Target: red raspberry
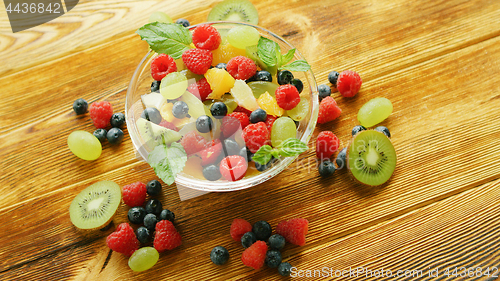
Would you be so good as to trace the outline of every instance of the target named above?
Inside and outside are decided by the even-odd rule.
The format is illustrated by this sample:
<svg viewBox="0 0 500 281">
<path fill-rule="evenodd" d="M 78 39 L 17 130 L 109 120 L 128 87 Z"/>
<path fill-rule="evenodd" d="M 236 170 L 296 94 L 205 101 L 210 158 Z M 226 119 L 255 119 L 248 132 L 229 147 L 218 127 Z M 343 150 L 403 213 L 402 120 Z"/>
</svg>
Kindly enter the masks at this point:
<svg viewBox="0 0 500 281">
<path fill-rule="evenodd" d="M 265 123 L 267 127 L 269 132 L 271 132 L 273 124 L 277 118 L 276 117 L 271 115 L 267 115 L 267 117 Z"/>
<path fill-rule="evenodd" d="M 169 122 L 165 120 L 162 120 L 159 125 L 165 128 L 175 131 L 179 131 L 179 130 L 174 124 Z"/>
<path fill-rule="evenodd" d="M 154 247 L 160 253 L 166 250 L 171 250 L 181 245 L 182 244 L 182 240 L 181 236 L 174 227 L 173 223 L 168 220 L 161 220 L 155 225 Z"/>
<path fill-rule="evenodd" d="M 308 232 L 308 221 L 305 219 L 299 218 L 295 218 L 287 221 L 283 221 L 278 224 L 276 228 L 276 232 L 284 237 L 286 241 L 290 243 L 295 245 L 302 246 L 306 244 L 305 237 Z"/>
<path fill-rule="evenodd" d="M 213 57 L 212 52 L 207 50 L 199 49 L 191 49 L 186 51 L 182 55 L 182 59 L 186 67 L 192 72 L 196 74 L 202 75 L 206 73 L 206 72 L 210 67 L 212 63 Z"/>
<path fill-rule="evenodd" d="M 290 84 L 280 85 L 276 90 L 275 93 L 276 100 L 278 104 L 282 109 L 289 110 L 293 109 L 300 101 L 300 96 L 298 91 L 296 87 Z"/>
<path fill-rule="evenodd" d="M 95 102 L 90 105 L 89 109 L 89 113 L 95 127 L 99 129 L 101 128 L 105 128 L 110 125 L 110 120 L 113 114 L 113 109 L 110 103 L 106 101 L 102 101 L 100 102 Z"/>
<path fill-rule="evenodd" d="M 201 165 L 204 166 L 211 164 L 213 164 L 217 160 L 219 156 L 222 152 L 222 145 L 218 139 L 213 141 L 212 140 L 212 145 L 209 147 L 197 153 L 201 156 L 202 160 Z"/>
<path fill-rule="evenodd" d="M 243 107 L 239 106 L 237 106 L 235 110 L 232 112 L 242 112 L 246 114 L 247 116 L 251 116 L 250 115 L 252 111 L 249 110 Z"/>
<path fill-rule="evenodd" d="M 252 225 L 247 221 L 243 219 L 234 219 L 230 227 L 230 234 L 233 240 L 239 242 L 241 241 L 241 237 L 246 233 L 252 231 Z"/>
<path fill-rule="evenodd" d="M 196 48 L 208 50 L 214 50 L 218 48 L 221 42 L 221 37 L 217 29 L 210 25 L 206 24 L 201 24 L 196 27 L 193 31 L 192 40 Z"/>
<path fill-rule="evenodd" d="M 244 265 L 251 267 L 255 269 L 260 269 L 263 265 L 265 260 L 268 247 L 267 248 L 266 242 L 262 241 L 256 241 L 256 242 L 246 249 L 244 251 L 241 258 Z"/>
<path fill-rule="evenodd" d="M 321 124 L 331 121 L 339 117 L 342 111 L 337 105 L 337 104 L 334 99 L 330 96 L 328 96 L 321 101 L 319 110 L 317 122 Z"/>
<path fill-rule="evenodd" d="M 221 129 L 222 132 L 225 138 L 229 137 L 239 130 L 237 129 L 244 129 L 248 124 L 249 126 L 249 118 L 245 113 L 239 112 L 234 112 L 222 118 Z"/>
<path fill-rule="evenodd" d="M 264 145 L 268 143 L 269 132 L 265 123 L 263 122 L 259 122 L 255 124 L 249 124 L 243 131 L 242 136 L 245 141 L 246 145 L 252 153 L 256 153 L 259 148 Z"/>
<path fill-rule="evenodd" d="M 166 54 L 160 54 L 152 60 L 151 65 L 151 74 L 154 80 L 160 81 L 161 80 L 169 73 L 177 71 L 177 66 L 174 59 L 170 56 Z"/>
<path fill-rule="evenodd" d="M 242 56 L 238 56 L 231 58 L 227 64 L 226 68 L 228 73 L 234 78 L 237 79 L 245 80 L 250 78 L 251 77 L 256 74 L 257 69 L 256 65 L 254 61 L 246 57 Z"/>
<path fill-rule="evenodd" d="M 335 134 L 334 134 L 330 131 L 323 131 L 321 132 L 320 132 L 317 138 L 316 145 L 316 154 L 318 158 L 323 159 L 329 159 L 333 153 L 337 151 L 339 146 L 339 140 Z"/>
<path fill-rule="evenodd" d="M 109 248 L 114 251 L 124 254 L 129 257 L 138 249 L 140 245 L 138 240 L 131 226 L 127 223 L 123 223 L 117 226 L 116 231 L 108 235 L 106 239 L 106 243 Z"/>
<path fill-rule="evenodd" d="M 362 84 L 362 81 L 358 73 L 349 70 L 345 70 L 340 73 L 338 77 L 337 84 L 337 88 L 340 94 L 345 97 L 354 97 L 359 91 Z"/>
<path fill-rule="evenodd" d="M 212 90 L 206 78 L 203 78 L 192 84 L 187 88 L 187 92 L 188 91 L 203 101 L 205 101 L 210 93 L 212 93 Z"/>
<path fill-rule="evenodd" d="M 141 206 L 144 204 L 146 196 L 147 189 L 145 184 L 141 182 L 136 182 L 122 187 L 122 196 L 123 202 L 127 205 L 131 207 Z"/>
<path fill-rule="evenodd" d="M 244 157 L 237 155 L 231 155 L 233 156 L 228 156 L 223 159 L 220 164 L 220 172 L 225 179 L 229 181 L 235 181 L 239 180 L 244 177 L 248 166 L 247 162 Z"/>
<path fill-rule="evenodd" d="M 194 131 L 191 131 L 184 135 L 180 142 L 182 146 L 183 146 L 188 156 L 189 155 L 190 155 L 198 152 L 206 148 L 207 143 L 204 137 L 203 137 Z"/>
</svg>

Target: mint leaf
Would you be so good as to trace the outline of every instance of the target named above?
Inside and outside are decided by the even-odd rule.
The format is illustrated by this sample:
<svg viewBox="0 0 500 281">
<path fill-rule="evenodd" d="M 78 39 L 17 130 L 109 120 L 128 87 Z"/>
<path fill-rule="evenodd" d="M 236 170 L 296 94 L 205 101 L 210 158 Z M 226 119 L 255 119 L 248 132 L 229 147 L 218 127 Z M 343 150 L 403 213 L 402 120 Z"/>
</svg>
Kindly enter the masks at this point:
<svg viewBox="0 0 500 281">
<path fill-rule="evenodd" d="M 261 165 L 265 165 L 266 164 L 271 160 L 272 156 L 271 151 L 273 150 L 271 146 L 267 145 L 264 145 L 259 148 L 259 150 L 252 156 L 253 161 Z"/>
<path fill-rule="evenodd" d="M 281 156 L 289 157 L 298 155 L 306 151 L 307 151 L 308 148 L 306 144 L 295 138 L 288 138 L 275 148 L 280 151 L 279 152 Z"/>
<path fill-rule="evenodd" d="M 184 149 L 181 144 L 177 143 L 172 143 L 170 147 L 168 147 L 165 145 L 159 145 L 154 148 L 152 152 L 149 153 L 148 158 L 148 162 L 155 172 L 159 178 L 163 180 L 167 185 L 171 185 L 175 180 L 176 175 L 182 171 L 184 167 L 187 160 L 187 155 Z"/>
<path fill-rule="evenodd" d="M 292 60 L 294 56 L 296 50 L 295 48 L 290 50 L 285 54 L 286 55 L 281 56 L 280 66 L 286 64 Z"/>
<path fill-rule="evenodd" d="M 285 70 L 296 71 L 300 71 L 302 72 L 307 71 L 310 69 L 310 65 L 304 60 L 297 60 L 289 64 L 281 66 L 279 69 L 282 70 L 287 69 Z"/>
<path fill-rule="evenodd" d="M 140 35 L 141 39 L 146 41 L 153 50 L 158 53 L 164 53 L 169 55 L 176 59 L 180 58 L 185 50 L 190 49 L 190 45 L 192 42 L 191 35 L 188 29 L 181 25 L 169 23 L 154 22 L 144 25 L 135 32 Z"/>
<path fill-rule="evenodd" d="M 271 40 L 261 36 L 258 43 L 257 48 L 258 48 L 257 53 L 259 57 L 266 66 L 271 67 L 279 64 L 279 59 L 281 59 L 281 51 L 279 45 L 275 42 Z"/>
</svg>

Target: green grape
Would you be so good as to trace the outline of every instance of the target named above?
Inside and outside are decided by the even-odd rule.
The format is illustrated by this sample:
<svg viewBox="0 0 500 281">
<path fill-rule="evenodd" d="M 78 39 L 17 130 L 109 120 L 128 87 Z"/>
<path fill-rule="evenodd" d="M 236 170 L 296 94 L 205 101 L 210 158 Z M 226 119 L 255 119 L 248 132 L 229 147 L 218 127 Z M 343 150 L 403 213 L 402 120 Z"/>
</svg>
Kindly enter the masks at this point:
<svg viewBox="0 0 500 281">
<path fill-rule="evenodd" d="M 298 105 L 294 108 L 285 112 L 291 118 L 296 121 L 300 121 L 302 120 L 308 115 L 310 107 L 309 100 L 302 97 Z"/>
<path fill-rule="evenodd" d="M 157 262 L 159 258 L 159 254 L 155 248 L 151 247 L 144 247 L 135 251 L 129 259 L 128 264 L 131 269 L 136 272 L 143 271 L 149 269 L 154 266 Z"/>
<path fill-rule="evenodd" d="M 68 137 L 67 143 L 69 148 L 74 155 L 84 160 L 88 160 L 89 161 L 97 159 L 101 155 L 102 147 L 100 141 L 92 134 L 88 132 L 84 131 L 73 131 Z"/>
<path fill-rule="evenodd" d="M 203 104 L 199 98 L 187 91 L 185 91 L 181 98 L 181 100 L 185 102 L 188 105 L 189 109 L 188 114 L 195 119 L 203 115 L 207 115 L 207 113 L 211 113 L 209 109 L 207 110 L 206 106 Z"/>
<path fill-rule="evenodd" d="M 166 13 L 159 11 L 155 11 L 157 12 L 154 12 L 150 15 L 149 20 L 150 23 L 155 22 L 169 23 L 173 23 L 173 21 Z"/>
<path fill-rule="evenodd" d="M 289 138 L 295 138 L 297 133 L 297 130 L 294 122 L 291 118 L 287 117 L 281 117 L 277 119 L 276 120 L 273 124 L 271 132 L 271 140 L 273 147 L 277 147 L 280 143 Z"/>
<path fill-rule="evenodd" d="M 221 101 L 226 104 L 226 105 L 228 109 L 228 114 L 232 113 L 237 107 L 238 105 L 236 101 L 235 101 L 233 96 L 229 94 L 225 94 L 221 97 Z"/>
<path fill-rule="evenodd" d="M 193 83 L 205 77 L 203 75 L 199 75 L 192 72 L 186 69 L 183 70 L 182 70 L 179 72 L 187 77 L 185 78 L 187 78 L 189 83 Z M 196 81 L 189 81 L 190 80 L 191 80 L 193 79 Z"/>
<path fill-rule="evenodd" d="M 275 92 L 279 85 L 271 82 L 263 81 L 255 81 L 253 82 L 249 82 L 248 85 L 251 89 L 256 99 L 257 99 L 261 96 L 260 95 L 267 91 L 274 99 L 275 97 Z"/>
<path fill-rule="evenodd" d="M 361 107 L 358 112 L 358 119 L 361 125 L 367 127 L 371 127 L 381 122 L 387 118 L 391 114 L 393 110 L 393 106 L 390 100 L 382 97 L 378 97 L 370 100 Z"/>
<path fill-rule="evenodd" d="M 249 46 L 257 45 L 260 38 L 259 32 L 254 28 L 250 26 L 238 26 L 231 28 L 227 34 L 227 39 L 230 44 L 235 47 L 240 49 L 244 49 Z"/>
<path fill-rule="evenodd" d="M 188 86 L 188 82 L 186 76 L 179 72 L 172 72 L 165 76 L 162 80 L 160 86 L 160 93 L 167 99 L 175 99 L 183 95 L 186 90 Z"/>
</svg>

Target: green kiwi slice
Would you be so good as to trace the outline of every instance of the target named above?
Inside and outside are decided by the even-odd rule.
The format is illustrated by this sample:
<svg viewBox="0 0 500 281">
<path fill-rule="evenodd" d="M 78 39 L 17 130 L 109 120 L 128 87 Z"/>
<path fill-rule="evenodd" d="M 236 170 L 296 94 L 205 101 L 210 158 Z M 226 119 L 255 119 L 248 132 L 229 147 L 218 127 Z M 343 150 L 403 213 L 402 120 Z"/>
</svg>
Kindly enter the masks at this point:
<svg viewBox="0 0 500 281">
<path fill-rule="evenodd" d="M 96 229 L 100 229 L 106 226 L 112 219 L 118 208 L 121 201 L 121 189 L 119 185 L 111 181 L 99 181 L 89 186 L 79 193 L 73 200 L 69 209 L 71 222 L 78 228 L 87 230 Z"/>
<path fill-rule="evenodd" d="M 389 138 L 386 137 L 383 133 L 372 130 L 365 130 L 367 131 L 362 131 L 355 135 L 347 150 L 347 166 L 352 176 L 359 182 L 371 186 L 377 186 L 382 184 L 389 180 L 395 170 L 397 159 L 395 150 Z"/>
<path fill-rule="evenodd" d="M 230 21 L 245 22 L 257 25 L 259 19 L 257 10 L 251 2 L 247 0 L 226 0 L 213 7 L 208 16 L 207 21 Z"/>
</svg>

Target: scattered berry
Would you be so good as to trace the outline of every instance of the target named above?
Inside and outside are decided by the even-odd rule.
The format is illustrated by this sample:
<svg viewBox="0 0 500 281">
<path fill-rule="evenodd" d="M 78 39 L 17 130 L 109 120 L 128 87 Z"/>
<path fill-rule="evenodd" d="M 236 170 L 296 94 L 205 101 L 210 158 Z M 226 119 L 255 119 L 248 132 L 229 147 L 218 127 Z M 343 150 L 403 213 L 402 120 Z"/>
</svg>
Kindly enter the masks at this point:
<svg viewBox="0 0 500 281">
<path fill-rule="evenodd" d="M 292 244 L 296 245 L 301 246 L 305 245 L 305 237 L 308 231 L 308 220 L 300 218 L 295 218 L 287 221 L 283 221 L 278 224 L 276 228 L 276 232 L 284 237 L 285 237 L 286 241 Z"/>
<path fill-rule="evenodd" d="M 172 222 L 173 223 L 175 219 L 175 214 L 169 210 L 167 209 L 163 209 L 160 215 L 160 220 L 167 220 Z"/>
<path fill-rule="evenodd" d="M 196 48 L 208 50 L 214 50 L 218 48 L 221 42 L 221 37 L 217 29 L 210 25 L 206 24 L 200 24 L 193 30 L 192 35 L 192 39 L 193 43 L 196 47 Z"/>
<path fill-rule="evenodd" d="M 144 183 L 140 182 L 136 182 L 122 187 L 122 196 L 123 202 L 127 205 L 131 207 L 142 206 L 144 203 L 146 196 L 146 186 Z"/>
<path fill-rule="evenodd" d="M 328 177 L 334 174 L 334 173 L 336 169 L 333 163 L 329 160 L 324 160 L 319 164 L 318 169 L 319 173 L 321 177 Z"/>
<path fill-rule="evenodd" d="M 111 117 L 113 114 L 113 109 L 110 103 L 106 101 L 103 101 L 99 102 L 95 102 L 90 105 L 89 110 L 90 116 L 96 128 L 104 128 L 108 126 L 109 126 Z"/>
<path fill-rule="evenodd" d="M 124 134 L 122 130 L 118 128 L 111 128 L 107 133 L 106 137 L 107 137 L 108 142 L 111 144 L 117 144 L 121 142 L 123 140 Z"/>
<path fill-rule="evenodd" d="M 284 248 L 285 244 L 285 238 L 282 236 L 278 234 L 273 234 L 273 235 L 269 237 L 268 241 L 269 245 L 269 248 L 275 250 L 280 250 Z"/>
<path fill-rule="evenodd" d="M 291 82 L 294 78 L 293 74 L 288 70 L 283 70 L 277 73 L 277 81 L 279 85 L 281 85 L 290 84 Z"/>
<path fill-rule="evenodd" d="M 322 124 L 331 121 L 339 117 L 342 111 L 337 105 L 337 104 L 334 99 L 330 96 L 323 99 L 320 103 L 320 105 L 317 123 Z"/>
<path fill-rule="evenodd" d="M 257 240 L 266 241 L 268 240 L 272 233 L 272 229 L 270 224 L 268 222 L 264 221 L 259 221 L 253 224 L 252 231 L 256 236 Z"/>
<path fill-rule="evenodd" d="M 228 109 L 225 103 L 221 102 L 214 102 L 211 106 L 210 110 L 213 117 L 217 119 L 221 119 L 225 116 L 227 115 Z"/>
<path fill-rule="evenodd" d="M 225 248 L 222 246 L 217 246 L 213 248 L 210 254 L 210 258 L 213 263 L 217 265 L 222 265 L 226 263 L 228 261 L 229 257 L 229 253 L 226 248 Z"/>
<path fill-rule="evenodd" d="M 337 169 L 341 170 L 342 169 L 345 167 L 346 167 L 346 154 L 347 148 L 343 148 L 339 153 L 337 156 L 335 161 L 337 165 Z"/>
<path fill-rule="evenodd" d="M 303 82 L 299 79 L 295 78 L 289 83 L 294 86 L 295 86 L 298 92 L 301 93 L 303 89 Z"/>
<path fill-rule="evenodd" d="M 316 141 L 316 154 L 319 159 L 328 159 L 338 150 L 339 144 L 339 140 L 337 136 L 330 131 L 323 131 L 319 133 L 319 134 Z"/>
<path fill-rule="evenodd" d="M 151 65 L 151 74 L 154 80 L 161 81 L 167 74 L 178 71 L 177 70 L 177 66 L 174 59 L 170 56 L 166 54 L 160 54 L 152 60 Z"/>
<path fill-rule="evenodd" d="M 211 131 L 213 126 L 212 121 L 210 117 L 206 115 L 201 115 L 203 116 L 199 116 L 196 121 L 196 129 L 201 133 L 207 133 Z"/>
<path fill-rule="evenodd" d="M 353 137 L 354 136 L 358 133 L 362 131 L 365 131 L 366 129 L 365 127 L 360 125 L 356 125 L 355 128 L 354 126 L 351 133 Z"/>
<path fill-rule="evenodd" d="M 328 86 L 324 84 L 322 84 L 318 86 L 318 92 L 320 100 L 321 100 L 326 97 L 331 95 L 331 88 Z"/>
<path fill-rule="evenodd" d="M 135 232 L 136 236 L 140 243 L 141 243 L 145 244 L 149 242 L 150 238 L 150 233 L 148 229 L 146 227 L 142 226 L 138 228 L 137 229 Z"/>
<path fill-rule="evenodd" d="M 157 180 L 150 180 L 146 185 L 147 193 L 152 196 L 155 196 L 160 194 L 162 189 L 162 187 L 161 183 Z"/>
<path fill-rule="evenodd" d="M 245 174 L 248 167 L 247 161 L 242 157 L 238 155 L 232 155 L 224 158 L 221 162 L 219 168 L 221 174 L 226 180 L 231 181 L 235 181 L 239 180 L 244 177 Z"/>
<path fill-rule="evenodd" d="M 279 251 L 275 250 L 268 250 L 266 254 L 265 263 L 269 268 L 276 268 L 281 264 L 282 258 L 281 254 Z"/>
<path fill-rule="evenodd" d="M 262 70 L 261 71 L 257 71 L 254 77 L 256 81 L 263 81 L 272 82 L 272 75 L 268 71 Z"/>
<path fill-rule="evenodd" d="M 267 117 L 267 112 L 262 109 L 258 108 L 251 113 L 249 119 L 250 123 L 252 123 L 265 122 Z"/>
<path fill-rule="evenodd" d="M 254 61 L 246 57 L 242 56 L 237 56 L 230 59 L 226 66 L 227 71 L 232 77 L 236 79 L 245 80 L 250 78 L 257 73 L 257 67 Z"/>
<path fill-rule="evenodd" d="M 165 120 L 162 120 L 159 125 L 165 128 L 175 131 L 179 131 L 179 129 L 172 123 Z"/>
<path fill-rule="evenodd" d="M 253 268 L 257 270 L 261 268 L 264 264 L 266 256 L 267 250 L 267 246 L 265 242 L 263 241 L 256 241 L 256 242 L 252 244 L 249 248 L 245 249 L 242 255 L 242 261 L 245 265 Z"/>
<path fill-rule="evenodd" d="M 221 129 L 223 134 L 225 138 L 232 136 L 240 127 L 242 130 L 250 123 L 248 115 L 242 112 L 233 112 L 222 119 Z"/>
<path fill-rule="evenodd" d="M 112 127 L 121 128 L 125 122 L 125 116 L 124 114 L 120 112 L 121 113 L 114 113 L 111 118 L 110 123 Z"/>
<path fill-rule="evenodd" d="M 234 219 L 230 227 L 230 234 L 233 240 L 236 241 L 241 241 L 242 236 L 246 233 L 251 231 L 252 229 L 252 225 L 247 221 L 246 220 L 237 218 L 238 219 Z"/>
<path fill-rule="evenodd" d="M 160 87 L 161 81 L 154 80 L 151 85 L 151 91 L 152 93 L 155 92 L 159 93 L 160 91 Z"/>
<path fill-rule="evenodd" d="M 227 64 L 225 63 L 218 63 L 215 67 L 217 68 L 226 70 L 227 66 Z"/>
<path fill-rule="evenodd" d="M 186 133 L 182 138 L 180 142 L 184 149 L 185 149 L 186 153 L 188 156 L 192 154 L 196 153 L 206 148 L 207 142 L 204 137 L 200 135 L 195 131 L 191 131 L 191 132 Z"/>
<path fill-rule="evenodd" d="M 196 74 L 202 75 L 206 73 L 206 72 L 210 67 L 212 63 L 213 56 L 211 51 L 200 49 L 189 49 L 182 54 L 182 59 L 186 67 L 192 72 Z"/>
<path fill-rule="evenodd" d="M 362 84 L 362 81 L 358 73 L 354 72 L 355 71 L 345 70 L 347 71 L 342 71 L 338 77 L 337 84 L 337 88 L 340 94 L 345 97 L 354 97 L 359 91 Z"/>
<path fill-rule="evenodd" d="M 79 115 L 86 113 L 88 109 L 88 105 L 87 101 L 81 98 L 80 98 L 76 100 L 75 100 L 73 104 L 73 109 L 76 114 Z"/>
<path fill-rule="evenodd" d="M 108 247 L 112 250 L 126 255 L 130 257 L 139 247 L 139 242 L 136 237 L 134 231 L 131 226 L 127 223 L 123 223 L 117 226 L 116 231 L 108 235 L 106 239 L 106 243 Z"/>
<path fill-rule="evenodd" d="M 212 90 L 206 78 L 203 78 L 192 84 L 187 88 L 187 92 L 188 91 L 201 99 L 201 101 L 205 101 L 207 98 L 212 92 Z"/>
<path fill-rule="evenodd" d="M 172 113 L 175 118 L 181 119 L 186 117 L 188 113 L 189 109 L 188 105 L 183 101 L 176 101 L 173 105 L 172 109 Z"/>
<path fill-rule="evenodd" d="M 391 136 L 390 132 L 388 128 L 384 126 L 379 126 L 377 127 L 373 130 L 381 132 L 385 135 L 390 138 Z"/>
<path fill-rule="evenodd" d="M 93 133 L 93 134 L 101 143 L 103 142 L 105 142 L 103 141 L 107 139 L 107 130 L 103 129 L 96 129 Z"/>
<path fill-rule="evenodd" d="M 155 230 L 155 227 L 158 221 L 157 216 L 151 213 L 148 213 L 144 218 L 143 222 L 145 227 L 152 232 Z"/>
<path fill-rule="evenodd" d="M 177 231 L 172 223 L 168 220 L 162 220 L 156 224 L 156 230 L 154 240 L 154 248 L 159 252 L 163 252 L 166 250 L 171 250 L 181 245 L 182 241 L 181 235 Z"/>
<path fill-rule="evenodd" d="M 244 234 L 243 234 L 241 238 L 241 243 L 244 248 L 248 248 L 249 247 L 257 241 L 255 234 L 252 232 L 248 232 Z"/>
<path fill-rule="evenodd" d="M 260 122 L 255 124 L 250 124 L 243 129 L 242 135 L 246 145 L 250 151 L 250 152 L 255 153 L 262 146 L 269 143 L 269 132 L 265 123 L 264 122 Z"/>
<path fill-rule="evenodd" d="M 278 87 L 275 92 L 276 101 L 281 108 L 286 110 L 290 110 L 294 108 L 300 101 L 300 96 L 298 90 L 297 92 L 297 88 L 292 85 L 288 84 L 286 84 Z"/>
<path fill-rule="evenodd" d="M 174 23 L 179 24 L 185 27 L 189 27 L 190 25 L 189 21 L 185 19 L 181 18 L 177 20 L 176 21 L 176 22 Z"/>
<path fill-rule="evenodd" d="M 128 214 L 128 218 L 131 223 L 136 224 L 142 224 L 146 215 L 147 214 L 145 209 L 143 207 L 139 206 L 140 207 L 133 207 L 129 209 Z"/>
<path fill-rule="evenodd" d="M 335 87 L 337 87 L 337 83 L 339 74 L 337 71 L 333 71 L 328 74 L 328 79 L 331 84 Z"/>
<path fill-rule="evenodd" d="M 145 205 L 145 209 L 148 214 L 153 214 L 158 217 L 160 216 L 162 209 L 162 205 L 160 201 L 156 199 L 151 199 L 147 201 Z"/>
<path fill-rule="evenodd" d="M 152 122 L 156 124 L 160 124 L 161 120 L 162 122 L 162 117 L 160 112 L 158 109 L 151 107 L 147 107 L 149 108 L 145 108 L 143 112 L 141 113 L 140 117 Z"/>
<path fill-rule="evenodd" d="M 283 276 L 290 276 L 291 272 L 291 268 L 292 268 L 291 264 L 287 262 L 282 262 L 278 267 L 278 273 Z"/>
<path fill-rule="evenodd" d="M 222 175 L 221 174 L 218 165 L 211 165 L 204 167 L 202 171 L 204 178 L 210 181 L 215 181 L 221 178 Z"/>
</svg>

